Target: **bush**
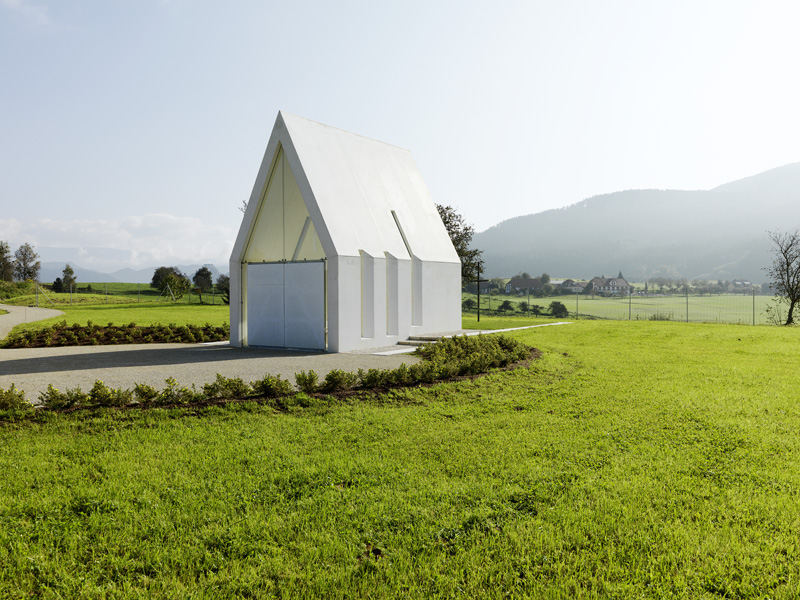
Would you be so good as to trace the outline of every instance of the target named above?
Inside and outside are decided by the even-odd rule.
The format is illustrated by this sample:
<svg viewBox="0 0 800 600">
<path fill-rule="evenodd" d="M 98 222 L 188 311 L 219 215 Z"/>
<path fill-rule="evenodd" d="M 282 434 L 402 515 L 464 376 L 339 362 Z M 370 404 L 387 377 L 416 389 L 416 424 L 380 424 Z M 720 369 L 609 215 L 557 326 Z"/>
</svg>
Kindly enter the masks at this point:
<svg viewBox="0 0 800 600">
<path fill-rule="evenodd" d="M 296 384 L 299 390 L 307 394 L 314 393 L 318 388 L 318 375 L 314 370 L 310 370 L 307 374 L 304 370 L 299 373 L 295 374 L 295 378 Z"/>
<path fill-rule="evenodd" d="M 565 305 L 559 301 L 552 301 L 549 306 L 549 311 L 552 316 L 556 318 L 564 318 L 568 316 L 569 312 Z"/>
<path fill-rule="evenodd" d="M 226 378 L 217 372 L 215 382 L 203 385 L 203 393 L 207 399 L 217 398 L 224 399 L 242 399 L 248 397 L 252 392 L 252 388 L 240 378 Z"/>
<path fill-rule="evenodd" d="M 55 410 L 73 407 L 82 403 L 86 403 L 88 396 L 82 392 L 77 388 L 65 392 L 61 392 L 50 384 L 45 392 L 40 393 L 38 398 L 41 404 L 45 408 Z"/>
<path fill-rule="evenodd" d="M 391 382 L 387 370 L 382 370 L 371 368 L 366 371 L 359 369 L 357 375 L 360 387 L 367 389 L 373 389 L 379 387 L 385 387 Z"/>
<path fill-rule="evenodd" d="M 327 374 L 320 388 L 322 392 L 329 393 L 340 391 L 347 391 L 356 387 L 359 383 L 359 378 L 357 374 L 337 369 L 333 369 Z"/>
<path fill-rule="evenodd" d="M 0 410 L 23 410 L 33 407 L 25 398 L 24 392 L 16 389 L 15 385 L 12 383 L 11 387 L 7 390 L 2 390 L 0 387 Z"/>
<path fill-rule="evenodd" d="M 281 378 L 280 376 L 274 376 L 267 374 L 263 379 L 251 382 L 251 386 L 255 394 L 267 398 L 272 398 L 290 395 L 293 390 L 290 382 Z"/>
<path fill-rule="evenodd" d="M 106 386 L 103 381 L 97 380 L 88 395 L 88 404 L 92 406 L 103 407 L 118 407 L 125 406 L 132 402 L 134 393 L 130 390 L 116 389 Z"/>
<path fill-rule="evenodd" d="M 154 387 L 144 384 L 140 384 L 136 383 L 134 389 L 133 394 L 138 401 L 142 403 L 147 403 L 153 401 L 158 397 L 159 393 Z"/>
<path fill-rule="evenodd" d="M 407 386 L 415 383 L 409 368 L 404 362 L 400 366 L 395 369 L 390 371 L 388 378 L 393 385 L 400 386 Z"/>
<path fill-rule="evenodd" d="M 167 386 L 160 392 L 155 400 L 159 405 L 180 404 L 185 404 L 193 401 L 197 399 L 197 394 L 188 388 L 178 386 L 177 381 L 171 377 L 165 380 Z"/>
</svg>

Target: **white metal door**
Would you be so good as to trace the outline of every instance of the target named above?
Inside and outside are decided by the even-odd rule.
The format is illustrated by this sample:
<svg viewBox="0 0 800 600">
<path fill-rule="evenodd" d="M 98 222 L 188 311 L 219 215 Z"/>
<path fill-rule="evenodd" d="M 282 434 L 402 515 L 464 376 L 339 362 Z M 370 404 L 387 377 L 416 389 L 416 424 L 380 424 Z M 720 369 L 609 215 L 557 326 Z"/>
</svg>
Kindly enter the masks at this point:
<svg viewBox="0 0 800 600">
<path fill-rule="evenodd" d="M 324 263 L 320 262 L 247 264 L 247 317 L 248 345 L 325 350 L 325 276 Z"/>
<path fill-rule="evenodd" d="M 325 331 L 324 262 L 304 262 L 302 263 L 285 263 L 285 347 L 325 350 Z"/>
<path fill-rule="evenodd" d="M 284 324 L 284 268 L 282 264 L 247 264 L 247 337 L 248 345 L 257 346 L 285 347 Z"/>
</svg>

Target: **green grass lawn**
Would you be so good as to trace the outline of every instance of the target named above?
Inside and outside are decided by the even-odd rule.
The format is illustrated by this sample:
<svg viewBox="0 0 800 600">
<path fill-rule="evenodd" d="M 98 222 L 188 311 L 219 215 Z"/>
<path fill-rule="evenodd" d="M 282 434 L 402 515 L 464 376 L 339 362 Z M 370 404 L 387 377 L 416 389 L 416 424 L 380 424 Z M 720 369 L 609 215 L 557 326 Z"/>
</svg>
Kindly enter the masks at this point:
<svg viewBox="0 0 800 600">
<path fill-rule="evenodd" d="M 46 308 L 93 304 L 128 304 L 132 303 L 161 302 L 171 298 L 146 284 L 116 283 L 80 283 L 81 292 L 55 292 L 44 290 L 37 294 L 32 289 L 27 293 L 13 296 L 3 300 L 3 303 L 21 306 L 34 305 Z M 179 304 L 201 304 L 200 294 L 190 293 L 174 301 Z M 219 305 L 223 303 L 220 294 L 208 292 L 202 295 L 202 303 Z M 92 291 L 87 291 L 90 286 Z"/>
<path fill-rule="evenodd" d="M 312 400 L 281 413 L 251 403 L 205 410 L 100 411 L 0 426 L 0 597 L 309 598 L 313 597 L 616 598 L 796 598 L 800 593 L 800 447 L 797 375 L 800 364 L 800 330 L 788 328 L 646 322 L 580 321 L 567 325 L 524 330 L 511 334 L 543 350 L 543 357 L 528 368 L 357 401 Z"/>
<path fill-rule="evenodd" d="M 510 328 L 523 327 L 564 321 L 549 317 L 527 317 L 523 315 L 496 316 L 481 315 L 481 320 L 477 321 L 477 314 L 464 313 L 462 316 L 462 328 L 467 329 L 493 330 Z"/>
</svg>

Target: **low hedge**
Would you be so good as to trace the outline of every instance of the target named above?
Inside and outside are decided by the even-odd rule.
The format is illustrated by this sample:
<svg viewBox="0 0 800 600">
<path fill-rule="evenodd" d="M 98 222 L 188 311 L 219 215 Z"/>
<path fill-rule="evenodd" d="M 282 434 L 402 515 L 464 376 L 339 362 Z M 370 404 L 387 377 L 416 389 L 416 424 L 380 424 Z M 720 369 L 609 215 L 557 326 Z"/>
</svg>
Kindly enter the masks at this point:
<svg viewBox="0 0 800 600">
<path fill-rule="evenodd" d="M 422 358 L 421 362 L 411 365 L 402 364 L 394 369 L 360 369 L 355 373 L 335 369 L 329 372 L 321 383 L 315 370 L 303 371 L 295 375 L 296 393 L 291 383 L 279 376 L 267 375 L 262 379 L 248 383 L 239 378 L 228 378 L 218 374 L 214 382 L 203 385 L 200 390 L 179 385 L 174 378 L 167 379 L 165 388 L 160 391 L 149 385 L 136 384 L 132 390 L 110 388 L 98 380 L 89 392 L 76 389 L 61 391 L 49 385 L 47 390 L 39 395 L 39 410 L 68 410 L 82 408 L 171 406 L 254 399 L 280 399 L 294 396 L 306 398 L 320 395 L 345 394 L 426 384 L 485 373 L 491 369 L 507 367 L 532 357 L 536 351 L 512 338 L 497 334 L 443 338 L 435 343 L 420 347 L 414 352 Z M 9 390 L 0 390 L 0 415 L 4 412 L 6 417 L 31 413 L 36 407 L 25 399 L 24 393 L 12 385 Z M 275 402 L 276 408 L 284 408 L 287 402 Z"/>
<path fill-rule="evenodd" d="M 230 329 L 228 323 L 220 327 L 216 327 L 206 324 L 202 326 L 169 324 L 165 325 L 139 326 L 134 323 L 123 325 L 108 324 L 104 326 L 95 324 L 89 321 L 85 327 L 78 324 L 68 325 L 65 320 L 48 327 L 28 329 L 22 332 L 10 335 L 2 342 L 1 348 L 34 348 L 68 346 L 112 345 L 160 343 L 199 343 L 229 340 Z"/>
</svg>

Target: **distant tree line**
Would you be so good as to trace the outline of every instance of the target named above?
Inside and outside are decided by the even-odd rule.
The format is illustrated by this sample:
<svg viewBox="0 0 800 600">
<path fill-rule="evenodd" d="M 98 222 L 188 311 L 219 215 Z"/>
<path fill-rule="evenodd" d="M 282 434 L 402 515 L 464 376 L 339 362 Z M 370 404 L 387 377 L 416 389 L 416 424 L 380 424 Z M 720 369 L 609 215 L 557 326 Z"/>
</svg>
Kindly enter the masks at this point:
<svg viewBox="0 0 800 600">
<path fill-rule="evenodd" d="M 725 280 L 719 279 L 715 281 L 704 279 L 689 280 L 682 278 L 653 277 L 648 279 L 640 290 L 647 293 L 672 294 L 683 294 L 687 293 L 699 295 L 704 295 L 730 293 L 750 293 L 754 291 L 767 294 L 771 293 L 770 283 L 754 284 L 740 280 Z"/>
<path fill-rule="evenodd" d="M 200 294 L 209 292 L 214 289 L 213 276 L 210 270 L 205 265 L 197 270 L 191 280 L 176 267 L 167 267 L 163 266 L 155 269 L 150 286 L 162 292 L 170 291 L 176 299 L 191 291 L 194 283 L 194 289 L 198 290 Z M 217 278 L 216 289 L 221 295 L 225 304 L 229 304 L 229 276 L 220 274 Z"/>
</svg>

